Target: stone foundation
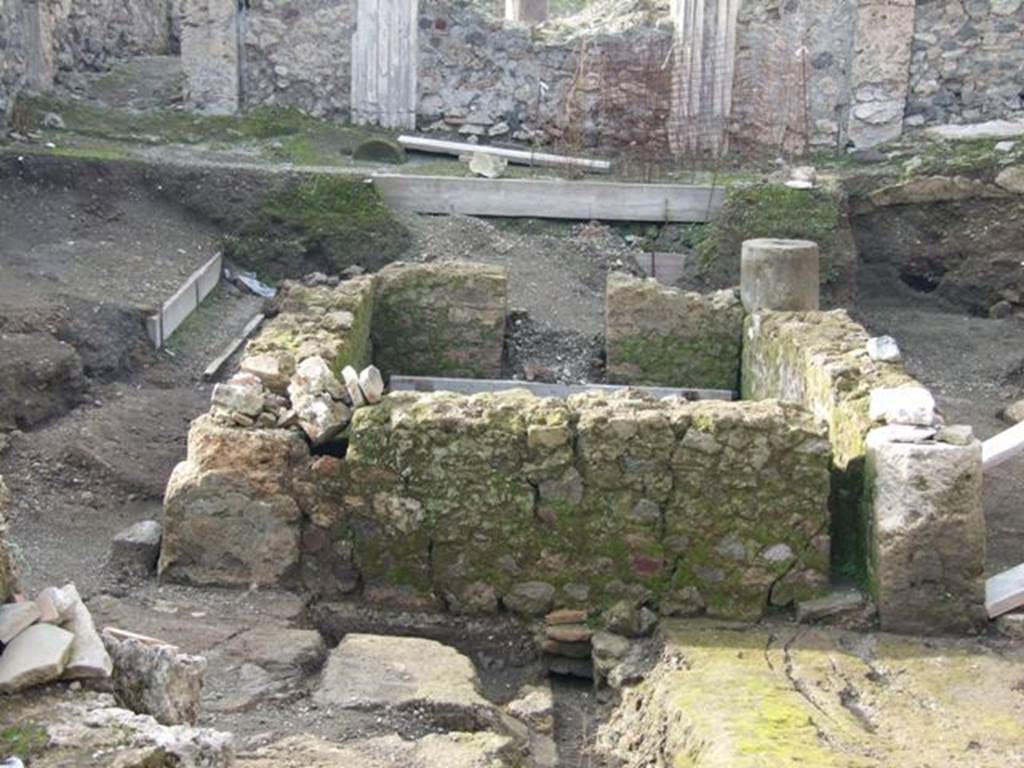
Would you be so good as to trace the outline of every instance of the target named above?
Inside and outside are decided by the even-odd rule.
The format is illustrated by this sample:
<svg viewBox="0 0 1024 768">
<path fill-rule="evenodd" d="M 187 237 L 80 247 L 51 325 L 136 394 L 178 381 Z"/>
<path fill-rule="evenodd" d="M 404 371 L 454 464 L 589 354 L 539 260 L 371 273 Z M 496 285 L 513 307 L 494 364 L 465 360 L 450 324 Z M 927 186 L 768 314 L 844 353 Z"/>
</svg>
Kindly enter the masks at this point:
<svg viewBox="0 0 1024 768">
<path fill-rule="evenodd" d="M 738 388 L 743 310 L 735 290 L 724 290 L 709 294 L 686 292 L 663 286 L 653 279 L 643 280 L 620 274 L 613 274 L 608 277 L 606 296 L 607 315 L 606 334 L 608 379 L 613 383 L 734 390 Z"/>
</svg>

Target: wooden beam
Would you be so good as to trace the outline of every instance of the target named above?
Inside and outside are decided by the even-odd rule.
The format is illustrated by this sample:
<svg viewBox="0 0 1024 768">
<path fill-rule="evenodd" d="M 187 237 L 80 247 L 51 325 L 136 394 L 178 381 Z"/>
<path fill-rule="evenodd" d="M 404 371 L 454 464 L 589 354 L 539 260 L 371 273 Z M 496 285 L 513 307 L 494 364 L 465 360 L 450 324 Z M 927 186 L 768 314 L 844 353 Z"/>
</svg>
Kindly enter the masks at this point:
<svg viewBox="0 0 1024 768">
<path fill-rule="evenodd" d="M 983 471 L 987 471 L 999 465 L 1024 451 L 1024 421 L 996 435 L 983 443 L 982 450 Z"/>
<path fill-rule="evenodd" d="M 1022 564 L 989 578 L 986 582 L 985 589 L 985 602 L 986 612 L 991 620 L 1005 613 L 1024 606 L 1024 564 Z"/>
<path fill-rule="evenodd" d="M 393 391 L 435 392 L 445 391 L 468 395 L 517 389 L 526 389 L 539 397 L 553 397 L 564 398 L 570 395 L 588 392 L 614 392 L 630 389 L 658 398 L 677 396 L 690 400 L 736 400 L 736 393 L 729 390 L 702 389 L 594 384 L 564 384 L 509 380 L 494 380 L 392 375 L 388 387 Z"/>
<path fill-rule="evenodd" d="M 721 187 L 551 180 L 485 179 L 381 174 L 372 178 L 385 203 L 394 209 L 431 214 L 457 214 L 500 217 L 531 217 L 556 219 L 661 222 L 705 222 L 720 209 L 724 200 L 724 191 Z"/>
<path fill-rule="evenodd" d="M 225 363 L 246 341 L 265 319 L 264 314 L 258 312 L 246 325 L 240 335 L 229 342 L 220 354 L 207 366 L 202 375 L 202 381 L 211 381 L 217 377 Z"/>
<path fill-rule="evenodd" d="M 510 163 L 531 166 L 554 167 L 574 167 L 596 173 L 609 173 L 611 169 L 610 161 L 580 158 L 498 147 L 404 135 L 397 139 L 406 148 L 420 151 L 457 156 L 479 153 L 506 158 Z"/>
</svg>

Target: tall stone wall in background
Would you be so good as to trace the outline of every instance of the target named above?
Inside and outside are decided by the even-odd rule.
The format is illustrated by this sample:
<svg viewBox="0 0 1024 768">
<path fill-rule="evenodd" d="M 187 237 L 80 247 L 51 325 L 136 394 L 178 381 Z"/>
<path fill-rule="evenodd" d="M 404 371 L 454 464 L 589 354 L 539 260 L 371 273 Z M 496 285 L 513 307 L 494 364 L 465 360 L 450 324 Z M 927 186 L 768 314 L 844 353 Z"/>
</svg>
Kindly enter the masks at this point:
<svg viewBox="0 0 1024 768">
<path fill-rule="evenodd" d="M 20 0 L 0 0 L 0 128 L 6 124 L 16 93 L 24 88 L 27 75 L 27 53 L 26 49 L 27 33 L 23 12 L 23 6 Z"/>
<path fill-rule="evenodd" d="M 350 113 L 351 66 L 351 43 L 355 25 L 356 0 L 262 0 L 251 3 L 245 26 L 243 86 L 245 104 L 292 106 L 318 116 L 348 120 Z"/>
<path fill-rule="evenodd" d="M 906 126 L 973 122 L 1002 118 L 1024 118 L 1024 0 L 919 0 L 917 4 L 910 76 L 910 90 L 906 114 Z"/>
</svg>

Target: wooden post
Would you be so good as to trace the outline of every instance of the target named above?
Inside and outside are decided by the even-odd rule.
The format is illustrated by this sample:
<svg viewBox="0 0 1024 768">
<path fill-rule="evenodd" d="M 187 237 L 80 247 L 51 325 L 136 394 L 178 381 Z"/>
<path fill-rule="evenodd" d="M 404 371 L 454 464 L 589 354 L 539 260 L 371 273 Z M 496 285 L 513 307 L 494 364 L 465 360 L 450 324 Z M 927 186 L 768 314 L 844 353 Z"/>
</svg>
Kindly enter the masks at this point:
<svg viewBox="0 0 1024 768">
<path fill-rule="evenodd" d="M 534 24 L 546 21 L 549 16 L 549 0 L 505 0 L 505 16 L 507 20 Z"/>
<path fill-rule="evenodd" d="M 357 4 L 356 31 L 353 37 L 352 54 L 352 86 L 351 93 L 352 121 L 358 124 L 379 125 L 386 128 L 415 129 L 417 98 L 418 39 L 418 0 L 359 0 Z"/>
</svg>

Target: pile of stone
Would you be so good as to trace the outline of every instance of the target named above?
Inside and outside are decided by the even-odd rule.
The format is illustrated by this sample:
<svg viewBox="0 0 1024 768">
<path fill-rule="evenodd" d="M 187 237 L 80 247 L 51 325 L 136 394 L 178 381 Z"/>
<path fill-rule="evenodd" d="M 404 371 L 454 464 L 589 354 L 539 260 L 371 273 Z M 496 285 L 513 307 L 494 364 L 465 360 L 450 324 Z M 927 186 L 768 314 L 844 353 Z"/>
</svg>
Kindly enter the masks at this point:
<svg viewBox="0 0 1024 768">
<path fill-rule="evenodd" d="M 0 693 L 13 693 L 29 687 L 59 680 L 73 680 L 109 678 L 112 672 L 112 662 L 95 627 L 90 614 L 73 583 L 61 588 L 50 587 L 40 592 L 35 601 L 12 602 L 0 605 Z"/>
<path fill-rule="evenodd" d="M 561 609 L 548 613 L 545 617 L 541 645 L 545 667 L 551 673 L 589 679 L 593 678 L 593 668 L 591 663 L 593 631 L 587 625 L 587 612 L 582 610 Z"/>
<path fill-rule="evenodd" d="M 355 409 L 379 402 L 384 392 L 384 382 L 379 370 L 371 365 L 358 372 L 351 366 L 344 366 L 339 377 L 325 359 L 318 355 L 308 356 L 296 365 L 293 357 L 283 353 L 249 355 L 241 361 L 240 371 L 227 381 L 216 385 L 213 392 L 211 414 L 216 422 L 229 426 L 264 428 L 286 428 L 294 426 L 301 428 L 313 445 L 322 445 L 336 438 L 348 425 Z"/>
</svg>

